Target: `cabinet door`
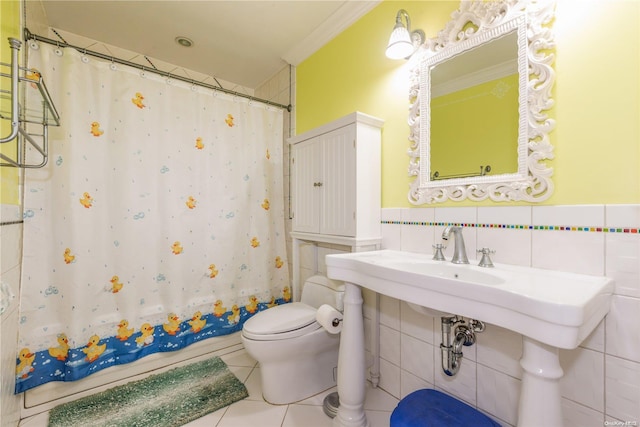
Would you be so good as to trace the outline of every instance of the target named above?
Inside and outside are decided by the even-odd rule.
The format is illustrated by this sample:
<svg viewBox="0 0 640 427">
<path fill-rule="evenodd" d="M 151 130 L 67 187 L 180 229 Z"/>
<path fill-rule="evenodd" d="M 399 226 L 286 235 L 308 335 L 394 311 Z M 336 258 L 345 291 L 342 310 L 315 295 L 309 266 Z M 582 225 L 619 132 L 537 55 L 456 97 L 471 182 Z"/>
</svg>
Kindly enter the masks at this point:
<svg viewBox="0 0 640 427">
<path fill-rule="evenodd" d="M 309 140 L 297 144 L 292 147 L 292 196 L 293 210 L 292 227 L 293 231 L 319 233 L 320 203 L 319 195 L 321 178 L 320 142 L 317 137 Z"/>
<path fill-rule="evenodd" d="M 322 178 L 320 190 L 320 206 L 321 210 L 320 223 L 320 233 L 345 236 L 356 236 L 356 165 L 355 126 L 347 126 L 325 134 L 321 136 L 322 157 Z"/>
</svg>

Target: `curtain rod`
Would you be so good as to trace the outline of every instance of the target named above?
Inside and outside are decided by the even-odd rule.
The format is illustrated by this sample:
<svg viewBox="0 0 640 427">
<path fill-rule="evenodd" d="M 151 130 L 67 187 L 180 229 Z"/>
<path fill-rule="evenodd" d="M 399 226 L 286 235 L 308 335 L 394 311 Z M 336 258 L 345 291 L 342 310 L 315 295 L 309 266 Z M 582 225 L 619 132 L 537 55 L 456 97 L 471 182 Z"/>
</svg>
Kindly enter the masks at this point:
<svg viewBox="0 0 640 427">
<path fill-rule="evenodd" d="M 93 51 L 64 42 L 51 39 L 31 33 L 26 27 L 24 33 L 25 41 L 32 40 L 40 41 L 46 43 L 63 47 L 70 47 L 84 54 L 96 57 L 138 69 L 151 72 L 166 77 L 221 92 L 259 102 L 284 109 L 291 113 L 292 110 L 292 104 L 285 105 L 259 98 L 206 83 L 200 82 L 154 68 L 150 68 L 125 60 Z"/>
</svg>

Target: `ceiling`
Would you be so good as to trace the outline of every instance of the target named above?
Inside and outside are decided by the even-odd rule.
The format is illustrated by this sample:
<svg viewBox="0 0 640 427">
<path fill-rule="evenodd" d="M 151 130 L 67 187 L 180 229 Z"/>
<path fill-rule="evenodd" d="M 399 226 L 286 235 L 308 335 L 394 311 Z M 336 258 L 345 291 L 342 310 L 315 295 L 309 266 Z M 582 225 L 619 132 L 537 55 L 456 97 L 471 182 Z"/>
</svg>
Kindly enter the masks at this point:
<svg viewBox="0 0 640 427">
<path fill-rule="evenodd" d="M 207 75 L 254 89 L 274 75 L 288 63 L 295 66 L 374 7 L 380 1 L 348 0 L 291 0 L 287 1 L 203 0 L 198 1 L 168 0 L 113 1 L 79 0 L 69 1 L 41 0 L 49 26 L 134 52 Z M 179 35 L 193 40 L 193 46 L 187 49 L 174 42 Z"/>
</svg>

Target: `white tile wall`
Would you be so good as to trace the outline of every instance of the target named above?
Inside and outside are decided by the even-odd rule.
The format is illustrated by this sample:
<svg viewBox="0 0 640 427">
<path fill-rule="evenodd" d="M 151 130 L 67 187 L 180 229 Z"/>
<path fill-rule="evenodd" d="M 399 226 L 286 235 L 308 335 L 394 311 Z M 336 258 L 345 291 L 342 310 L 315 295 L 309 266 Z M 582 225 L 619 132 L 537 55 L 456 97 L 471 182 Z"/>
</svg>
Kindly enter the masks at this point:
<svg viewBox="0 0 640 427">
<path fill-rule="evenodd" d="M 490 256 L 494 262 L 497 262 L 518 265 L 531 266 L 532 233 L 528 230 L 521 230 L 494 228 L 477 228 L 477 241 L 478 249 L 488 247 L 496 252 Z M 478 224 L 531 224 L 531 207 L 489 207 L 478 210 Z"/>
<path fill-rule="evenodd" d="M 561 350 L 561 362 L 565 375 L 561 382 L 564 425 L 591 427 L 602 426 L 605 421 L 640 423 L 640 263 L 640 205 L 588 205 L 576 206 L 463 207 L 459 208 L 387 208 L 381 210 L 382 248 L 425 253 L 431 253 L 433 243 L 439 243 L 444 226 L 450 223 L 466 224 L 463 233 L 470 261 L 477 258 L 475 250 L 488 246 L 497 252 L 491 257 L 496 262 L 596 275 L 606 275 L 617 280 L 610 314 L 576 350 Z M 477 345 L 464 348 L 462 367 L 457 377 L 447 377 L 440 368 L 440 325 L 438 319 L 415 312 L 404 303 L 387 297 L 381 297 L 381 372 L 380 387 L 399 399 L 420 388 L 436 387 L 476 407 L 505 426 L 516 426 L 518 397 L 522 372 L 519 361 L 522 351 L 522 338 L 519 334 L 491 325 L 477 337 Z M 451 258 L 451 246 L 444 254 Z"/>
<path fill-rule="evenodd" d="M 433 345 L 420 340 L 405 334 L 401 334 L 400 339 L 400 366 L 405 370 L 425 381 L 432 384 L 435 382 L 434 377 L 435 365 L 434 358 L 430 357 L 435 353 Z"/>
<path fill-rule="evenodd" d="M 604 417 L 603 413 L 594 410 L 567 399 L 563 399 L 562 403 L 563 419 L 563 424 L 567 426 L 594 427 L 602 427 L 604 424 Z"/>
<path fill-rule="evenodd" d="M 503 420 L 510 424 L 515 425 L 517 421 L 517 410 L 521 381 L 502 372 L 478 364 L 477 369 L 478 395 L 477 399 L 478 408 L 499 420 Z"/>
<path fill-rule="evenodd" d="M 432 253 L 432 246 L 431 244 L 434 240 L 434 231 L 433 227 L 427 227 L 411 224 L 417 222 L 434 221 L 435 208 L 415 208 L 417 209 L 403 210 L 401 213 L 403 224 L 401 230 L 401 245 L 403 249 L 410 252 L 425 253 Z"/>
<path fill-rule="evenodd" d="M 614 295 L 612 307 L 610 312 L 606 319 L 606 340 L 605 347 L 608 354 L 619 357 L 628 359 L 640 363 L 640 298 L 636 298 Z"/>
<path fill-rule="evenodd" d="M 564 349 L 560 353 L 560 362 L 564 371 L 564 375 L 560 382 L 561 393 L 563 397 L 596 410 L 600 412 L 604 411 L 604 353 L 581 348 L 569 351 Z M 584 374 L 589 372 L 589 376 Z"/>
<path fill-rule="evenodd" d="M 606 355 L 605 360 L 606 414 L 618 420 L 640 423 L 640 370 L 638 363 Z"/>
</svg>

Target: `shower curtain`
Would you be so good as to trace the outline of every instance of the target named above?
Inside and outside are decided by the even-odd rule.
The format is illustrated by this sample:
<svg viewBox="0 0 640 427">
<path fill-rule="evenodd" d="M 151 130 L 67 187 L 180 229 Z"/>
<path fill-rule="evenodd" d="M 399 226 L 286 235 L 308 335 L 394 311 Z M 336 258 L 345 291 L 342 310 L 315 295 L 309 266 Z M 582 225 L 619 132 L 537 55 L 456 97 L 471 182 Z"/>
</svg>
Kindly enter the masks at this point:
<svg viewBox="0 0 640 427">
<path fill-rule="evenodd" d="M 29 66 L 41 71 L 62 119 L 62 126 L 50 129 L 50 155 L 47 167 L 26 171 L 24 189 L 24 245 L 16 394 L 49 381 L 73 381 L 114 365 L 132 362 L 152 353 L 178 350 L 196 341 L 240 331 L 245 320 L 263 309 L 290 301 L 285 241 L 282 148 L 283 111 L 263 104 L 170 80 L 148 72 L 91 58 L 78 51 L 40 44 L 29 52 Z"/>
</svg>

